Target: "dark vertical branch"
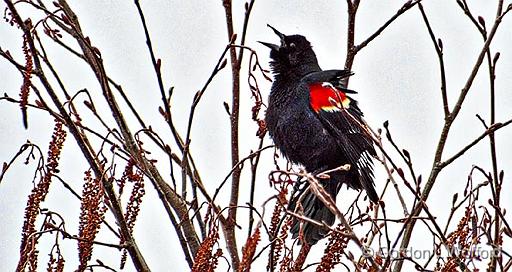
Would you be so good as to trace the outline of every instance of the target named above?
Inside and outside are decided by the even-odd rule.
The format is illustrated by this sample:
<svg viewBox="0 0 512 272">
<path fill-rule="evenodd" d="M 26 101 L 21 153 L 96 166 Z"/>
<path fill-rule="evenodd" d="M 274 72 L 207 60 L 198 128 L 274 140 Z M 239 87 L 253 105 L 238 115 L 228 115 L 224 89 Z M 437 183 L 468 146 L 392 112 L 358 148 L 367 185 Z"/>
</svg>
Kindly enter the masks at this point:
<svg viewBox="0 0 512 272">
<path fill-rule="evenodd" d="M 347 11 L 348 15 L 347 34 L 347 44 L 346 51 L 347 49 L 347 54 L 345 62 L 345 69 L 351 70 L 354 60 L 357 51 L 355 47 L 355 33 L 356 17 L 359 1 L 352 2 L 351 0 L 347 0 Z M 349 78 L 347 76 L 346 81 L 346 85 L 348 85 Z"/>
<path fill-rule="evenodd" d="M 231 157 L 233 170 L 231 179 L 232 179 L 230 200 L 229 205 L 227 221 L 227 225 L 223 225 L 223 229 L 225 234 L 227 247 L 232 261 L 233 269 L 238 271 L 239 261 L 238 250 L 236 242 L 235 228 L 235 224 L 237 217 L 237 208 L 239 200 L 239 193 L 241 169 L 239 165 L 240 160 L 239 155 L 239 121 L 240 99 L 240 71 L 243 58 L 244 45 L 251 11 L 255 1 L 251 0 L 250 2 L 245 4 L 245 13 L 241 40 L 239 52 L 237 56 L 237 48 L 233 46 L 229 49 L 230 55 L 232 78 L 232 99 L 230 116 L 231 136 Z M 232 45 L 236 39 L 236 34 L 234 31 L 234 27 L 232 9 L 232 0 L 223 0 L 222 2 L 224 7 L 228 37 Z"/>
<path fill-rule="evenodd" d="M 496 247 L 500 238 L 500 222 L 499 209 L 501 209 L 500 203 L 501 189 L 501 183 L 498 177 L 498 171 L 496 145 L 494 132 L 489 134 L 490 145 L 490 149 L 493 173 L 494 194 L 493 199 L 493 205 L 495 205 L 494 224 L 494 240 L 493 247 Z M 495 92 L 495 63 L 491 62 L 490 49 L 487 54 L 489 73 L 490 87 L 490 126 L 492 126 L 496 123 Z M 496 271 L 496 264 L 498 256 L 496 257 L 494 253 L 491 257 L 491 265 L 489 269 L 491 271 Z M 499 249 L 494 251 L 499 252 Z"/>
<path fill-rule="evenodd" d="M 489 133 L 490 148 L 490 152 L 492 165 L 493 175 L 492 174 L 493 179 L 490 187 L 493 189 L 493 204 L 495 208 L 494 219 L 494 235 L 492 244 L 494 252 L 499 252 L 498 244 L 499 246 L 500 234 L 500 218 L 501 208 L 500 204 L 501 188 L 501 183 L 499 179 L 495 136 L 494 132 Z M 490 122 L 489 126 L 492 127 L 496 122 L 495 90 L 495 80 L 496 76 L 495 71 L 496 64 L 499 58 L 499 53 L 497 53 L 493 59 L 491 56 L 491 51 L 489 47 L 486 53 L 487 62 L 489 74 L 490 94 Z M 500 257 L 493 253 L 488 271 L 496 271 L 497 267 L 497 259 Z M 499 2 L 496 15 L 499 16 L 503 11 L 503 2 Z M 486 39 L 485 24 L 483 24 L 481 33 L 484 39 Z"/>
<path fill-rule="evenodd" d="M 238 204 L 240 179 L 241 169 L 237 166 L 239 161 L 239 139 L 238 134 L 239 124 L 240 92 L 240 67 L 237 56 L 237 52 L 235 47 L 230 47 L 230 54 L 232 77 L 232 101 L 230 117 L 231 131 L 231 154 L 232 166 L 234 169 L 232 176 L 231 193 L 228 212 L 227 223 L 223 228 L 226 238 L 226 242 L 234 270 L 238 270 L 239 262 L 238 250 L 236 241 L 235 228 L 235 224 L 237 212 L 236 208 Z M 223 0 L 223 5 L 225 13 L 228 36 L 232 44 L 236 38 L 234 31 L 232 11 L 232 2 L 229 0 Z"/>
<path fill-rule="evenodd" d="M 245 45 L 246 36 L 248 28 L 249 21 L 251 12 L 254 5 L 255 0 L 251 0 L 250 2 L 245 4 L 245 13 L 243 26 L 240 45 L 243 46 Z M 240 48 L 239 50 L 238 63 L 238 67 L 241 67 L 244 53 L 244 48 Z"/>
<path fill-rule="evenodd" d="M 251 154 L 251 160 L 250 158 L 251 166 L 251 187 L 249 201 L 249 206 L 252 207 L 254 206 L 254 197 L 256 184 L 257 170 L 261 155 L 261 151 L 263 147 L 264 138 L 261 138 L 260 141 L 258 148 L 258 151 Z M 254 222 L 254 210 L 250 208 L 249 215 L 248 236 L 249 238 L 251 234 Z"/>
</svg>

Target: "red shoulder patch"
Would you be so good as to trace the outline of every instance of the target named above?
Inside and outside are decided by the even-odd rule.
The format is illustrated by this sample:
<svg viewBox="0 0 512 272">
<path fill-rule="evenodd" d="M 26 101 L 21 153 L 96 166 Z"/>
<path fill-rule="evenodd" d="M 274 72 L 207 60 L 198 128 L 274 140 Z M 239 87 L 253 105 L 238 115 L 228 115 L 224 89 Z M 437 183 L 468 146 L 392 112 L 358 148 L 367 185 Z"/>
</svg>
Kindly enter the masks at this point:
<svg viewBox="0 0 512 272">
<path fill-rule="evenodd" d="M 337 89 L 331 84 L 326 82 L 327 83 L 317 83 L 309 84 L 310 94 L 310 104 L 315 112 L 319 112 L 320 110 L 329 111 L 340 111 L 340 107 L 349 108 L 350 100 L 345 93 Z"/>
</svg>

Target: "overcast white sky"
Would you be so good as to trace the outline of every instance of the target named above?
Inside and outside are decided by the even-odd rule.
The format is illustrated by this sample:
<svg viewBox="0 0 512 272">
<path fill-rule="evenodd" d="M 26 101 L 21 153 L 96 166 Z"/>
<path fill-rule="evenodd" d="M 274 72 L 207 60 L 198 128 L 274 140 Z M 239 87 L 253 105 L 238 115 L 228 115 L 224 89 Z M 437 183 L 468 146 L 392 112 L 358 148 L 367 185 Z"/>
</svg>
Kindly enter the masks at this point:
<svg viewBox="0 0 512 272">
<path fill-rule="evenodd" d="M 349 86 L 360 93 L 356 96 L 369 124 L 375 128 L 381 127 L 384 120 L 388 120 L 396 140 L 411 153 L 417 173 L 428 176 L 443 120 L 437 57 L 418 9 L 413 8 L 395 22 L 379 37 L 357 55 L 353 68 L 355 73 Z M 176 120 L 186 120 L 194 93 L 202 87 L 228 40 L 221 1 L 172 1 L 155 0 L 142 2 L 158 59 L 162 59 L 162 69 L 166 87 L 175 86 L 174 107 Z M 139 18 L 133 1 L 91 1 L 69 1 L 79 17 L 84 31 L 101 51 L 107 71 L 124 89 L 154 128 L 162 128 L 162 138 L 172 141 L 156 111 L 160 101 Z M 268 50 L 255 41 L 278 42 L 275 36 L 266 26 L 267 22 L 286 34 L 303 34 L 313 44 L 322 69 L 342 68 L 344 64 L 346 31 L 346 1 L 303 1 L 283 0 L 279 1 L 256 1 L 250 22 L 247 45 L 257 50 L 264 66 L 268 67 Z M 213 190 L 230 170 L 228 119 L 222 103 L 230 100 L 230 74 L 227 68 L 212 83 L 199 106 L 193 132 L 192 150 L 208 187 Z M 479 34 L 458 7 L 455 1 L 425 0 L 424 5 L 436 35 L 443 40 L 448 82 L 449 101 L 452 107 L 470 72 L 483 43 Z M 155 193 L 148 182 L 148 188 L 135 234 L 145 258 L 154 271 L 187 271 L 188 267 L 179 248 L 173 231 Z M 31 186 L 34 165 L 24 166 L 22 158 L 0 183 L 0 214 L 3 223 L 0 238 L 0 267 L 2 271 L 12 271 L 17 263 L 24 209 Z M 29 130 L 23 129 L 19 107 L 2 101 L 0 105 L 0 162 L 9 161 L 22 144 L 29 140 L 40 145 L 45 155 L 53 125 L 48 115 L 29 111 Z M 446 217 L 453 193 L 463 191 L 471 165 L 477 164 L 490 171 L 489 143 L 484 140 L 441 174 L 428 202 L 431 211 L 442 219 Z M 454 124 L 445 154 L 451 155 L 484 131 L 475 113 L 489 120 L 487 67 L 483 66 L 472 88 L 459 118 Z M 512 118 L 512 18 L 506 17 L 493 43 L 492 50 L 501 52 L 496 78 L 497 120 L 502 121 Z M 357 18 L 356 42 L 361 42 L 397 11 L 403 1 L 387 1 L 363 0 Z M 99 96 L 99 90 L 89 69 L 72 57 L 62 56 L 62 52 L 50 47 L 49 51 L 72 93 L 85 88 Z M 60 169 L 72 169 L 61 173 L 77 190 L 81 190 L 82 174 L 87 168 L 86 163 L 72 156 L 76 149 L 70 136 L 64 147 Z M 512 192 L 510 180 L 512 157 L 512 128 L 505 128 L 497 133 L 499 168 L 505 170 L 504 196 Z M 250 119 L 250 93 L 244 84 L 240 133 L 242 157 L 256 147 L 255 136 L 256 126 Z M 68 231 L 76 233 L 80 202 L 72 197 L 50 193 L 44 206 L 69 214 Z M 17 97 L 22 78 L 5 60 L 0 60 L 0 92 Z M 5 23 L 0 23 L 0 47 L 10 50 L 17 59 L 22 60 L 20 32 Z M 271 153 L 266 153 L 259 177 L 258 204 L 274 192 L 267 185 L 267 172 L 272 169 Z M 495 1 L 475 0 L 469 2 L 477 15 L 482 15 L 490 27 L 495 13 Z M 238 33 L 242 25 L 243 1 L 236 1 L 233 10 Z M 74 269 L 75 257 L 69 253 L 66 259 L 66 271 Z M 381 190 L 387 176 L 378 169 L 377 186 Z M 260 80 L 260 86 L 266 100 L 271 83 Z M 337 200 L 343 206 L 343 196 L 354 192 L 342 190 Z M 503 197 L 504 205 L 509 211 L 512 206 L 511 198 Z M 97 248 L 93 260 L 109 250 Z M 119 259 L 112 259 L 109 265 L 117 267 Z M 186 122 L 179 122 L 178 127 L 183 131 Z M 67 243 L 70 250 L 75 250 L 76 244 Z M 394 194 L 387 197 L 394 204 Z M 414 236 L 413 243 L 423 238 Z M 55 182 L 51 188 L 62 186 Z M 422 234 L 419 226 L 415 234 Z M 243 192 L 249 187 L 244 185 Z"/>
</svg>

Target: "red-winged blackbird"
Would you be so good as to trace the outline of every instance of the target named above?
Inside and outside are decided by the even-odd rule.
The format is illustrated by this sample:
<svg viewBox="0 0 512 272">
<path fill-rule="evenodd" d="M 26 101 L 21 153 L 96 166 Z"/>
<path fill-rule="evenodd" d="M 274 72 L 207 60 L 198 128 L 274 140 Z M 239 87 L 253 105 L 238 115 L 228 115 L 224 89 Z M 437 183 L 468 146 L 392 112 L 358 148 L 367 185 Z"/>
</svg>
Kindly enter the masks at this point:
<svg viewBox="0 0 512 272">
<path fill-rule="evenodd" d="M 347 70 L 322 70 L 318 64 L 316 56 L 309 42 L 301 35 L 285 35 L 268 25 L 280 38 L 281 45 L 260 42 L 271 49 L 270 64 L 275 79 L 271 89 L 265 120 L 269 133 L 278 149 L 293 163 L 303 165 L 308 172 L 316 174 L 347 164 L 351 166 L 350 171 L 337 171 L 329 173 L 330 178 L 320 180 L 323 187 L 335 200 L 342 184 L 357 190 L 365 189 L 370 200 L 375 203 L 379 199 L 374 188 L 372 155 L 375 155 L 372 138 L 366 134 L 361 124 L 363 115 L 356 100 L 347 95 L 357 93 L 344 87 L 343 79 L 353 74 Z M 335 219 L 334 214 L 313 193 L 300 188 L 301 194 L 292 196 L 289 209 L 294 211 L 300 201 L 305 216 L 314 220 L 332 225 Z M 312 245 L 327 235 L 325 228 L 309 223 L 300 224 L 299 220 L 295 220 L 291 230 L 296 238 L 301 231 L 306 243 Z M 305 188 L 309 182 L 304 182 Z"/>
</svg>

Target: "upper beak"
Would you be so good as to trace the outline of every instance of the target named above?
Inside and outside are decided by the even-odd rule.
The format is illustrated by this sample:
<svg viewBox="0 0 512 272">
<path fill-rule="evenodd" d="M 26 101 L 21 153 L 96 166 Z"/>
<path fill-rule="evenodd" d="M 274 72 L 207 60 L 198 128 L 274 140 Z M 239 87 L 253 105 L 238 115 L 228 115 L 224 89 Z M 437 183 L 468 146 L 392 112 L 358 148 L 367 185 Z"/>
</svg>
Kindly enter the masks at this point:
<svg viewBox="0 0 512 272">
<path fill-rule="evenodd" d="M 267 26 L 273 30 L 276 35 L 278 35 L 282 44 L 284 41 L 284 39 L 285 35 L 280 32 L 270 25 L 268 23 Z M 260 43 L 268 47 L 272 50 L 280 51 L 279 50 L 280 46 L 278 45 L 273 44 L 259 41 L 259 43 Z"/>
<path fill-rule="evenodd" d="M 271 25 L 267 24 L 268 27 L 272 29 L 275 33 L 277 35 L 278 35 L 281 40 L 284 40 L 285 35 L 280 32 L 273 27 Z"/>
</svg>

